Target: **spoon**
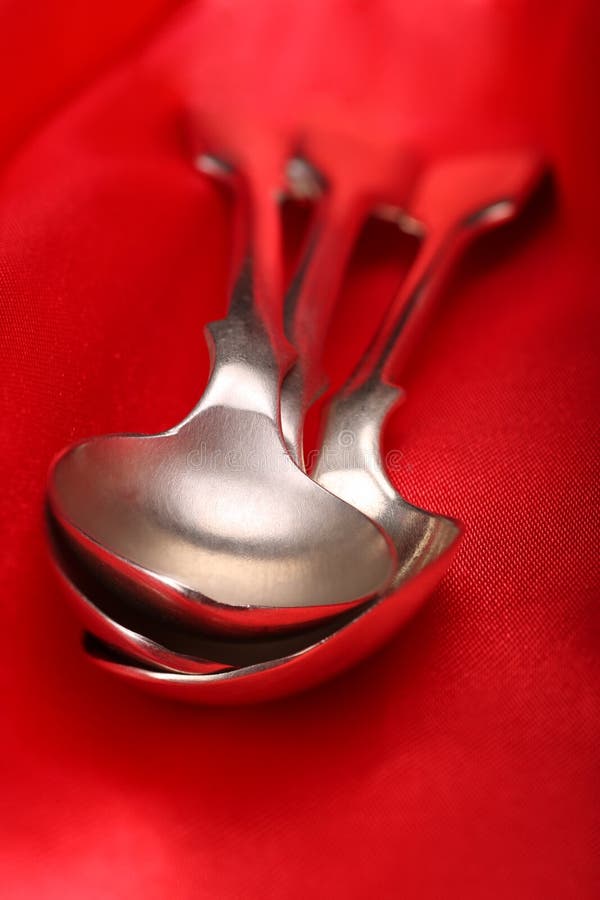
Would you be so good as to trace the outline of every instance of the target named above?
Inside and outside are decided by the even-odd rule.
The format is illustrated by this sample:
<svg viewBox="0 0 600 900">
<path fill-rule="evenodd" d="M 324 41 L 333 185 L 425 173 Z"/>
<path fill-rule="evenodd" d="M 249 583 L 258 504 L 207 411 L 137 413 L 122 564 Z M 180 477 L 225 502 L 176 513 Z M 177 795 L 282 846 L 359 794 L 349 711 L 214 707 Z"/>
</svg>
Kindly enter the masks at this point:
<svg viewBox="0 0 600 900">
<path fill-rule="evenodd" d="M 95 564 L 95 577 L 91 577 L 81 557 L 78 545 L 50 518 L 50 535 L 54 564 L 67 600 L 88 630 L 122 652 L 129 654 L 148 666 L 176 672 L 211 673 L 235 666 L 254 664 L 290 654 L 332 632 L 341 623 L 339 614 L 325 626 L 316 626 L 290 638 L 270 637 L 260 641 L 226 641 L 183 628 L 175 622 L 160 621 L 131 602 L 121 585 L 116 585 L 105 567 Z M 331 205 L 324 205 L 328 192 L 322 175 L 304 159 L 294 158 L 289 162 L 287 195 L 318 202 L 316 222 L 312 226 L 313 237 L 307 243 L 303 258 L 285 300 L 286 319 L 291 319 L 298 309 L 298 299 L 307 281 L 312 292 L 311 299 L 316 302 L 325 295 L 319 278 L 309 278 L 315 270 L 332 291 L 341 278 L 344 265 L 350 253 L 349 238 L 343 226 L 346 221 L 354 241 L 361 209 L 366 217 L 369 210 L 358 198 L 334 205 L 335 214 L 331 215 Z M 231 174 L 221 159 L 204 154 L 197 163 L 201 170 L 228 183 Z M 323 244 L 328 252 L 326 257 L 322 250 Z M 298 393 L 303 389 L 298 381 Z"/>
<path fill-rule="evenodd" d="M 60 454 L 51 467 L 48 488 L 49 507 L 59 526 L 67 533 L 89 565 L 109 571 L 115 583 L 150 606 L 178 621 L 229 634 L 258 633 L 309 625 L 358 604 L 382 590 L 392 577 L 395 559 L 386 535 L 368 518 L 315 483 L 295 465 L 286 448 L 279 426 L 279 390 L 282 376 L 288 366 L 289 346 L 276 315 L 279 224 L 268 175 L 258 172 L 256 196 L 269 198 L 254 205 L 256 259 L 249 252 L 233 292 L 228 318 L 208 326 L 214 344 L 211 377 L 199 404 L 178 426 L 155 436 L 116 435 L 84 441 Z"/>
<path fill-rule="evenodd" d="M 294 652 L 297 647 L 318 638 L 324 630 L 322 626 L 317 626 L 300 639 L 275 636 L 263 642 L 259 640 L 233 642 L 199 634 L 174 622 L 158 619 L 116 591 L 109 574 L 101 566 L 99 572 L 105 576 L 111 590 L 98 577 L 94 577 L 82 562 L 77 547 L 49 514 L 47 520 L 52 562 L 67 600 L 86 628 L 117 650 L 132 655 L 147 666 L 177 672 L 208 673 L 253 663 Z M 295 197 L 316 201 L 322 191 L 323 179 L 306 160 L 295 158 L 287 165 L 293 176 L 293 193 Z M 211 154 L 203 154 L 197 161 L 197 168 L 231 187 L 232 170 L 224 160 Z"/>
<path fill-rule="evenodd" d="M 414 268 L 365 358 L 330 414 L 325 436 L 344 435 L 349 420 L 355 429 L 362 456 L 349 465 L 330 465 L 324 448 L 316 469 L 326 479 L 330 473 L 334 482 L 388 524 L 397 515 L 404 528 L 391 525 L 400 560 L 390 592 L 349 614 L 350 621 L 342 622 L 333 633 L 287 657 L 228 672 L 204 676 L 172 675 L 143 668 L 132 658 L 118 658 L 105 643 L 86 637 L 86 652 L 96 664 L 161 695 L 210 703 L 236 703 L 269 699 L 309 687 L 353 664 L 376 648 L 415 612 L 446 570 L 457 548 L 460 527 L 450 519 L 430 514 L 407 503 L 393 490 L 379 456 L 379 427 L 400 393 L 392 385 L 391 366 L 406 358 L 418 332 L 424 327 L 460 250 L 477 234 L 516 215 L 543 171 L 538 161 L 527 154 L 510 155 L 458 160 L 437 166 L 424 178 L 410 210 L 428 226 L 428 237 Z M 378 402 L 374 426 L 363 407 L 369 395 Z M 348 412 L 353 408 L 359 420 L 348 419 Z M 363 474 L 362 487 L 357 488 L 355 478 Z"/>
<path fill-rule="evenodd" d="M 112 580 L 110 571 L 96 562 L 93 575 L 82 560 L 79 547 L 49 514 L 48 523 L 53 562 L 66 598 L 86 628 L 121 652 L 130 654 L 148 666 L 176 672 L 209 673 L 237 666 L 254 664 L 293 652 L 336 628 L 340 617 L 334 617 L 333 624 L 319 625 L 289 638 L 284 635 L 249 641 L 220 639 L 219 637 L 203 635 L 178 623 L 158 619 L 128 597 Z M 305 160 L 297 158 L 291 161 L 288 167 L 293 166 L 293 195 L 314 202 L 319 200 L 324 190 L 322 176 Z M 227 184 L 231 183 L 231 171 L 222 159 L 204 154 L 198 161 L 199 169 Z M 310 242 L 303 262 L 286 299 L 294 298 L 302 285 L 302 272 L 309 268 L 313 247 Z"/>
<path fill-rule="evenodd" d="M 417 557 L 426 566 L 430 551 L 436 553 L 438 545 L 448 546 L 459 537 L 460 528 L 456 522 L 420 509 L 405 501 L 390 482 L 380 453 L 379 438 L 386 420 L 403 396 L 394 374 L 400 371 L 434 311 L 448 279 L 463 251 L 477 236 L 516 217 L 541 177 L 542 169 L 538 158 L 528 153 L 506 153 L 452 158 L 430 168 L 420 181 L 410 203 L 410 228 L 420 227 L 424 236 L 418 256 L 370 347 L 346 385 L 337 395 L 328 413 L 321 450 L 311 477 L 317 482 L 362 511 L 385 529 L 397 550 L 398 568 L 390 586 L 392 591 L 400 584 Z"/>
</svg>

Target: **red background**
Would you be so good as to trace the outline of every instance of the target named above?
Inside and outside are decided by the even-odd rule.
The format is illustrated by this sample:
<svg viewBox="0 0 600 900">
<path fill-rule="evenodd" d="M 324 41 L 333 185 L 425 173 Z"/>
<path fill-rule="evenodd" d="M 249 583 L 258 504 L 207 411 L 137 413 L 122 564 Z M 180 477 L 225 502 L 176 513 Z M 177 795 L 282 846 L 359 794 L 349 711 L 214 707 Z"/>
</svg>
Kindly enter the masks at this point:
<svg viewBox="0 0 600 900">
<path fill-rule="evenodd" d="M 594 897 L 598 886 L 598 447 L 597 303 L 600 286 L 597 211 L 600 195 L 598 16 L 590 2 L 433 2 L 189 3 L 50 0 L 34 11 L 5 0 L 0 5 L 1 78 L 0 280 L 2 428 L 1 563 L 3 719 L 0 864 L 3 896 L 56 898 L 437 897 Z M 171 704 L 131 690 L 88 665 L 79 650 L 79 632 L 50 574 L 42 526 L 43 481 L 51 456 L 69 441 L 98 432 L 160 430 L 184 416 L 200 392 L 207 364 L 201 324 L 225 310 L 230 218 L 219 192 L 192 172 L 180 112 L 189 101 L 241 116 L 268 133 L 303 121 L 311 134 L 332 127 L 383 141 L 402 135 L 422 142 L 424 155 L 523 142 L 543 150 L 555 172 L 556 198 L 474 252 L 456 280 L 426 345 L 405 377 L 409 400 L 390 422 L 384 441 L 404 454 L 395 480 L 409 500 L 464 520 L 467 533 L 454 568 L 421 614 L 376 657 L 337 680 L 302 696 L 260 707 L 222 710 Z M 376 323 L 364 281 L 358 278 L 346 294 L 330 349 L 334 379 Z"/>
</svg>

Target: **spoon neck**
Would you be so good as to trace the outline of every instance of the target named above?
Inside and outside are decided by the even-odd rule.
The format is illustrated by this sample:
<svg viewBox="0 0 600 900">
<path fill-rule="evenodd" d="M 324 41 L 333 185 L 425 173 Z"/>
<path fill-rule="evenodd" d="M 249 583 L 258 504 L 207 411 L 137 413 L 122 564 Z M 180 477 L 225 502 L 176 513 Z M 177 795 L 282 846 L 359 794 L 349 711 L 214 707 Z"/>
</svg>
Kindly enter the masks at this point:
<svg viewBox="0 0 600 900">
<path fill-rule="evenodd" d="M 304 469 L 303 446 L 303 427 L 305 408 L 303 369 L 299 361 L 287 375 L 281 384 L 280 405 L 280 412 L 281 430 L 288 452 L 297 465 Z"/>
<path fill-rule="evenodd" d="M 309 403 L 322 389 L 325 378 L 322 361 L 323 348 L 329 324 L 348 262 L 363 220 L 368 211 L 368 199 L 335 187 L 322 201 L 307 241 L 305 250 L 296 274 L 285 299 L 285 313 L 286 327 L 298 352 L 304 371 L 304 391 Z"/>
<path fill-rule="evenodd" d="M 399 389 L 386 384 L 379 380 L 374 379 L 365 382 L 356 390 L 351 393 L 338 395 L 333 401 L 328 411 L 324 433 L 315 469 L 316 476 L 332 470 L 368 471 L 374 466 L 380 469 L 380 438 L 385 421 L 394 408 L 403 399 L 403 392 Z"/>
<path fill-rule="evenodd" d="M 185 421 L 189 422 L 196 415 L 210 407 L 218 406 L 234 408 L 257 412 L 277 421 L 279 414 L 279 390 L 281 379 L 281 366 L 270 341 L 265 326 L 251 301 L 246 302 L 239 292 L 227 318 L 210 323 L 204 329 L 210 353 L 211 365 L 209 381 L 200 401 Z"/>
<path fill-rule="evenodd" d="M 252 318 L 261 324 L 265 338 L 272 349 L 273 357 L 282 370 L 288 367 L 295 356 L 295 352 L 285 332 L 283 311 L 282 229 L 279 209 L 274 196 L 274 177 L 270 168 L 265 172 L 256 172 L 249 187 L 250 195 L 250 212 L 244 247 L 245 253 L 240 272 L 234 285 L 230 307 L 230 316 L 243 319 L 252 314 Z"/>
</svg>

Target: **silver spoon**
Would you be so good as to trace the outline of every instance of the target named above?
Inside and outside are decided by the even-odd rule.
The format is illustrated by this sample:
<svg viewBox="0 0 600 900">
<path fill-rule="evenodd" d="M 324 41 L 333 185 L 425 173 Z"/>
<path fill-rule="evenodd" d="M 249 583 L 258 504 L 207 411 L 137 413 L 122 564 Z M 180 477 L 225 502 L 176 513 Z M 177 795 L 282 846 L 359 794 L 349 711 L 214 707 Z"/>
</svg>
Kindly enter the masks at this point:
<svg viewBox="0 0 600 900">
<path fill-rule="evenodd" d="M 214 344 L 212 374 L 201 401 L 179 426 L 157 436 L 117 435 L 83 442 L 61 454 L 51 468 L 48 487 L 49 508 L 61 528 L 70 536 L 89 565 L 108 569 L 115 581 L 148 605 L 180 621 L 229 634 L 256 633 L 308 625 L 365 601 L 383 588 L 394 574 L 394 553 L 385 534 L 366 517 L 313 482 L 291 461 L 279 429 L 279 389 L 290 352 L 276 315 L 279 226 L 269 178 L 259 172 L 256 195 L 269 201 L 255 204 L 256 260 L 249 255 L 235 287 L 228 318 L 208 326 Z"/>
<path fill-rule="evenodd" d="M 123 593 L 115 583 L 111 571 L 95 564 L 92 572 L 82 559 L 80 549 L 50 516 L 48 520 L 53 562 L 67 600 L 87 629 L 119 651 L 129 654 L 149 666 L 177 672 L 210 673 L 237 666 L 255 664 L 270 659 L 288 655 L 330 633 L 339 625 L 340 616 L 292 636 L 274 636 L 261 640 L 230 640 L 204 635 L 172 622 L 159 620 Z M 295 159 L 294 164 L 294 195 L 308 196 L 307 181 L 311 179 L 310 198 L 314 202 L 322 189 L 323 180 L 306 161 Z M 305 251 L 303 260 L 286 298 L 286 305 L 295 304 L 307 269 L 311 270 L 314 248 L 320 246 L 312 241 Z M 202 157 L 201 169 L 224 180 L 230 178 L 221 161 L 214 157 Z M 329 236 L 328 221 L 327 217 L 313 225 L 313 230 Z M 304 186 L 299 189 L 298 180 L 301 174 Z M 331 250 L 333 245 L 330 239 L 326 244 Z M 339 255 L 335 262 L 342 264 Z"/>
<path fill-rule="evenodd" d="M 211 673 L 235 666 L 256 664 L 266 660 L 288 655 L 328 635 L 341 624 L 339 615 L 323 626 L 315 626 L 290 639 L 274 637 L 260 641 L 226 641 L 193 632 L 174 623 L 158 621 L 135 605 L 111 577 L 111 571 L 95 564 L 95 578 L 82 563 L 80 549 L 53 521 L 49 521 L 54 563 L 65 595 L 86 628 L 115 648 L 134 657 L 146 665 L 176 672 Z M 336 202 L 332 213 L 323 177 L 305 160 L 295 157 L 290 166 L 292 173 L 286 193 L 318 202 L 317 219 L 311 228 L 312 236 L 285 300 L 286 319 L 290 321 L 297 312 L 300 298 L 307 303 L 305 282 L 310 290 L 309 297 L 316 304 L 327 296 L 321 281 L 333 292 L 340 279 L 361 221 L 361 209 L 367 215 L 369 208 L 359 197 Z M 230 176 L 222 161 L 214 157 L 202 156 L 200 163 L 202 170 L 227 181 Z M 292 400 L 297 414 L 303 402 Z M 298 381 L 298 395 L 303 390 L 302 382 Z"/>
<path fill-rule="evenodd" d="M 400 371 L 433 313 L 449 274 L 467 246 L 479 235 L 515 217 L 538 182 L 542 171 L 538 158 L 526 153 L 506 153 L 451 159 L 429 169 L 419 183 L 410 205 L 411 228 L 418 224 L 424 233 L 420 251 L 379 332 L 346 386 L 338 393 L 328 413 L 321 451 L 312 475 L 314 480 L 359 509 L 383 527 L 391 538 L 398 554 L 398 569 L 390 587 L 392 591 L 403 581 L 406 567 L 411 570 L 416 557 L 425 566 L 432 547 L 449 546 L 461 532 L 457 523 L 413 506 L 405 501 L 390 482 L 379 451 L 378 439 L 387 418 L 403 397 L 394 374 Z"/>
<path fill-rule="evenodd" d="M 410 211 L 423 220 L 430 235 L 416 265 L 372 347 L 330 415 L 326 433 L 329 437 L 344 434 L 349 423 L 353 425 L 363 455 L 349 464 L 325 464 L 326 450 L 322 451 L 317 468 L 323 478 L 331 476 L 333 481 L 392 527 L 400 560 L 391 591 L 355 612 L 330 635 L 288 657 L 216 675 L 172 675 L 143 668 L 133 659 L 116 659 L 110 648 L 100 642 L 87 643 L 88 654 L 97 664 L 158 694 L 210 703 L 235 703 L 267 699 L 306 688 L 350 666 L 388 638 L 419 606 L 444 573 L 456 550 L 459 527 L 452 520 L 430 514 L 405 502 L 390 484 L 379 456 L 379 428 L 399 394 L 391 385 L 390 367 L 406 357 L 417 335 L 430 315 L 448 273 L 461 248 L 478 233 L 516 215 L 542 172 L 538 160 L 526 154 L 453 161 L 428 173 Z M 368 396 L 377 403 L 372 424 L 363 404 Z M 403 530 L 394 526 L 394 515 L 403 523 Z M 347 417 L 352 409 L 358 420 Z"/>
</svg>

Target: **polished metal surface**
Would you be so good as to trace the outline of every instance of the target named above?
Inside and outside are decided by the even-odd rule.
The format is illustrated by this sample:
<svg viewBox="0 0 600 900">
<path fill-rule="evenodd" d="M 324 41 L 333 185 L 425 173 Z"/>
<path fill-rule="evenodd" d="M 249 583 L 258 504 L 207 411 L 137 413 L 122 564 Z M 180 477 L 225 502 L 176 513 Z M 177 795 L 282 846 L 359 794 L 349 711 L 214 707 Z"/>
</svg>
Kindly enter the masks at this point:
<svg viewBox="0 0 600 900">
<path fill-rule="evenodd" d="M 290 456 L 304 469 L 303 430 L 307 410 L 327 386 L 323 357 L 324 341 L 342 280 L 362 226 L 371 215 L 398 221 L 402 216 L 401 208 L 407 203 L 418 166 L 415 154 L 407 149 L 393 154 L 394 176 L 390 179 L 386 164 L 379 169 L 373 163 L 364 165 L 361 190 L 333 179 L 328 184 L 323 177 L 315 177 L 313 168 L 300 160 L 294 160 L 288 171 L 288 189 L 293 196 L 313 199 L 320 198 L 318 219 L 310 253 L 306 255 L 311 264 L 292 284 L 285 301 L 284 318 L 286 333 L 298 353 L 298 359 L 282 383 L 280 404 L 281 428 Z M 355 159 L 367 158 L 368 149 L 355 141 L 352 152 Z M 388 198 L 385 206 L 376 200 L 384 193 Z"/>
<path fill-rule="evenodd" d="M 302 689 L 342 670 L 370 652 L 414 612 L 444 573 L 455 552 L 461 528 L 453 520 L 418 509 L 404 501 L 391 484 L 380 454 L 380 434 L 386 417 L 400 397 L 391 367 L 405 360 L 417 336 L 428 321 L 452 265 L 462 249 L 479 233 L 516 215 L 541 173 L 538 160 L 524 154 L 458 161 L 434 170 L 422 180 L 410 210 L 425 224 L 427 236 L 420 257 L 392 307 L 369 352 L 330 411 L 315 477 L 379 522 L 390 533 L 398 554 L 398 564 L 391 588 L 386 594 L 353 612 L 330 635 L 287 656 L 251 666 L 203 676 L 169 674 L 144 668 L 134 657 L 120 658 L 100 641 L 87 643 L 88 654 L 97 664 L 156 693 L 184 699 L 218 703 L 265 699 Z"/>
<path fill-rule="evenodd" d="M 53 563 L 65 597 L 84 627 L 115 650 L 134 658 L 148 667 L 171 672 L 207 674 L 237 667 L 255 665 L 294 654 L 328 636 L 348 620 L 354 611 L 343 613 L 311 628 L 289 634 L 234 639 L 203 633 L 156 616 L 121 593 L 109 573 L 99 573 L 83 563 L 78 550 L 49 516 L 48 525 Z"/>
<path fill-rule="evenodd" d="M 331 635 L 292 654 L 254 665 L 206 675 L 178 674 L 149 668 L 132 657 L 117 657 L 109 645 L 97 640 L 85 645 L 88 658 L 97 665 L 125 681 L 156 695 L 179 700 L 209 704 L 237 704 L 263 701 L 282 697 L 311 687 L 344 671 L 366 657 L 388 640 L 421 606 L 449 566 L 457 549 L 456 540 L 446 547 L 441 542 L 431 547 L 428 564 L 406 577 L 401 587 L 346 614 L 352 616 L 349 622 L 336 628 Z"/>
<path fill-rule="evenodd" d="M 235 288 L 228 318 L 208 326 L 212 344 L 212 373 L 202 399 L 181 424 L 162 434 L 151 436 L 117 435 L 85 441 L 66 451 L 52 464 L 47 496 L 52 514 L 91 567 L 109 571 L 121 588 L 175 620 L 230 634 L 266 632 L 314 623 L 361 603 L 382 590 L 392 578 L 396 556 L 386 535 L 364 515 L 309 479 L 293 462 L 280 435 L 279 386 L 290 354 L 277 317 L 277 282 L 268 262 L 278 249 L 279 214 L 269 191 L 262 190 L 270 201 L 255 203 L 255 253 L 248 254 Z"/>
</svg>

